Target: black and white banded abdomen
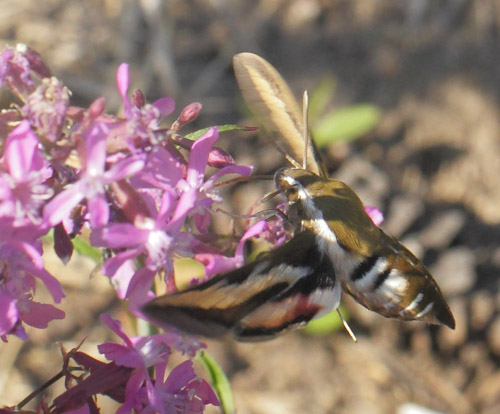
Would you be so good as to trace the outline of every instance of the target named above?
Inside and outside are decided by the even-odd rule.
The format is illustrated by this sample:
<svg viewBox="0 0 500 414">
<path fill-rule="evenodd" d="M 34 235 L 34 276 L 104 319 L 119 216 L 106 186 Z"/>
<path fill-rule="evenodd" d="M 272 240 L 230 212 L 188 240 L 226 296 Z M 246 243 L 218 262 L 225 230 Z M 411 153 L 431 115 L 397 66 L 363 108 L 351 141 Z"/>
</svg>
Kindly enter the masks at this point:
<svg viewBox="0 0 500 414">
<path fill-rule="evenodd" d="M 386 317 L 409 321 L 418 320 L 434 324 L 443 324 L 453 329 L 455 325 L 454 318 L 435 281 L 423 264 L 401 245 L 404 251 L 386 256 L 374 255 L 363 259 L 358 266 L 354 267 L 351 273 L 343 278 L 343 288 L 360 303 L 368 309 L 376 312 Z"/>
</svg>

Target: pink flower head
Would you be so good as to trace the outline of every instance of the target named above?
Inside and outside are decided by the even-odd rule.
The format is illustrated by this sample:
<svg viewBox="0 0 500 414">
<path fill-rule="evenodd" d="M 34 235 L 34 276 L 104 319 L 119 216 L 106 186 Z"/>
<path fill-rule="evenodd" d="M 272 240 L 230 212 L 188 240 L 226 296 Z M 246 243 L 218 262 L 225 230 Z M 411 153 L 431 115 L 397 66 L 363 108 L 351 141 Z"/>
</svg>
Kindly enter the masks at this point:
<svg viewBox="0 0 500 414">
<path fill-rule="evenodd" d="M 133 308 L 152 298 L 150 290 L 155 273 L 164 271 L 168 290 L 174 290 L 173 277 L 173 259 L 175 255 L 191 257 L 195 248 L 201 244 L 191 231 L 183 229 L 190 225 L 187 220 L 191 218 L 199 231 L 205 231 L 210 221 L 209 209 L 213 203 L 221 200 L 212 185 L 220 175 L 227 173 L 250 174 L 251 168 L 232 165 L 223 168 L 206 180 L 205 172 L 210 151 L 218 136 L 216 128 L 212 128 L 192 145 L 189 162 L 187 169 L 180 169 L 181 163 L 165 150 L 157 149 L 148 156 L 145 167 L 131 182 L 140 188 L 144 200 L 150 209 L 150 216 L 141 218 L 133 223 L 114 223 L 100 229 L 96 229 L 91 235 L 91 241 L 94 245 L 117 249 L 126 249 L 108 260 L 104 268 L 105 274 L 111 276 L 120 296 L 130 300 Z M 144 255 L 144 267 L 136 270 L 133 261 Z"/>
<path fill-rule="evenodd" d="M 44 269 L 41 253 L 41 244 L 38 240 L 43 233 L 40 229 L 32 225 L 21 227 L 15 227 L 11 221 L 3 219 L 0 223 L 0 303 L 0 336 L 5 342 L 7 334 L 14 334 L 26 340 L 26 336 L 22 327 L 23 322 L 38 328 L 45 328 L 51 320 L 64 318 L 64 312 L 48 304 L 37 303 L 33 298 L 36 287 L 36 279 L 40 280 L 46 287 L 55 302 L 59 303 L 64 296 L 61 286 L 57 280 Z"/>
<path fill-rule="evenodd" d="M 213 145 L 218 138 L 218 132 L 217 128 L 211 128 L 200 138 L 192 145 L 187 175 L 185 180 L 179 182 L 178 189 L 181 193 L 181 200 L 184 205 L 185 209 L 194 219 L 195 225 L 199 231 L 204 232 L 209 224 L 209 213 L 208 211 L 214 202 L 222 202 L 213 186 L 216 180 L 223 175 L 233 173 L 245 176 L 251 174 L 252 168 L 246 166 L 228 165 L 222 168 L 205 181 L 205 172 L 209 158 Z"/>
<path fill-rule="evenodd" d="M 113 282 L 119 289 L 120 297 L 129 299 L 137 306 L 152 298 L 148 294 L 155 274 L 162 269 L 166 272 L 166 277 L 170 278 L 173 272 L 173 257 L 175 253 L 188 255 L 191 250 L 190 245 L 197 242 L 193 236 L 186 232 L 181 231 L 185 219 L 184 206 L 179 202 L 176 206 L 170 194 L 165 192 L 159 211 L 155 212 L 156 218 L 146 218 L 141 222 L 135 224 L 125 223 L 116 223 L 94 231 L 91 235 L 91 241 L 93 245 L 128 249 L 107 260 L 104 270 L 105 274 L 113 277 Z M 144 267 L 136 270 L 131 261 L 143 254 L 146 255 Z"/>
<path fill-rule="evenodd" d="M 250 238 L 257 237 L 268 227 L 265 221 L 259 221 L 248 229 L 240 240 L 238 244 L 233 257 L 228 257 L 220 254 L 208 253 L 199 253 L 194 256 L 196 260 L 205 265 L 205 277 L 209 278 L 217 274 L 225 273 L 236 268 L 241 267 L 244 263 L 244 246 L 246 241 Z"/>
<path fill-rule="evenodd" d="M 66 87 L 64 87 L 58 79 L 52 77 L 43 79 L 42 83 L 38 86 L 34 92 L 29 95 L 23 110 L 30 122 L 36 129 L 39 135 L 53 142 L 59 138 L 65 122 L 69 101 L 69 93 Z"/>
<path fill-rule="evenodd" d="M 44 183 L 53 173 L 46 163 L 38 146 L 39 142 L 27 121 L 23 121 L 7 137 L 4 154 L 1 161 L 6 170 L 0 169 L 0 216 L 5 217 L 10 217 L 14 219 L 14 224 L 19 225 L 31 223 L 38 224 L 42 222 L 40 211 L 43 202 L 51 197 L 52 189 Z"/>
<path fill-rule="evenodd" d="M 109 219 L 109 208 L 106 196 L 106 187 L 113 182 L 120 180 L 141 170 L 144 165 L 143 157 L 138 155 L 125 158 L 115 163 L 110 169 L 106 170 L 106 138 L 108 131 L 108 126 L 103 123 L 96 123 L 85 133 L 86 145 L 86 157 L 84 161 L 84 167 L 77 182 L 70 185 L 67 189 L 60 193 L 45 206 L 44 213 L 44 219 L 51 227 L 68 218 L 71 212 L 83 199 L 87 199 L 87 205 L 90 216 L 90 223 L 93 228 L 97 228 L 106 224 Z"/>
<path fill-rule="evenodd" d="M 123 340 L 123 344 L 119 344 L 107 342 L 98 346 L 99 352 L 118 365 L 135 369 L 127 383 L 126 388 L 125 402 L 119 412 L 126 413 L 133 409 L 138 409 L 142 406 L 139 390 L 145 389 L 149 401 L 157 401 L 157 392 L 153 386 L 153 382 L 147 369 L 154 366 L 165 369 L 170 353 L 170 349 L 168 344 L 163 336 L 159 334 L 148 337 L 128 337 L 125 333 L 119 321 L 114 320 L 108 315 L 102 315 L 101 320 L 117 335 Z"/>
<path fill-rule="evenodd" d="M 117 134 L 125 133 L 134 146 L 153 145 L 157 144 L 157 132 L 160 128 L 160 121 L 166 116 L 172 113 L 175 108 L 175 103 L 171 98 L 167 97 L 160 98 L 152 104 L 145 104 L 139 107 L 133 104 L 127 93 L 129 86 L 129 71 L 128 64 L 123 63 L 119 66 L 116 77 L 118 89 L 122 98 L 124 112 L 125 122 L 112 133 Z"/>
<path fill-rule="evenodd" d="M 156 379 L 155 388 L 158 394 L 158 401 L 151 407 L 163 414 L 175 414 L 179 413 L 188 414 L 199 414 L 203 412 L 205 405 L 210 404 L 218 407 L 220 404 L 214 392 L 206 381 L 197 377 L 194 371 L 192 361 L 185 361 L 173 369 L 165 380 L 163 380 L 165 373 L 163 367 L 156 367 Z"/>
<path fill-rule="evenodd" d="M 6 47 L 0 54 L 0 86 L 5 82 L 14 93 L 25 99 L 35 88 L 35 84 L 31 78 L 31 74 L 35 74 L 40 78 L 50 77 L 50 71 L 41 59 L 39 54 L 25 45 L 19 44 L 16 48 Z"/>
</svg>

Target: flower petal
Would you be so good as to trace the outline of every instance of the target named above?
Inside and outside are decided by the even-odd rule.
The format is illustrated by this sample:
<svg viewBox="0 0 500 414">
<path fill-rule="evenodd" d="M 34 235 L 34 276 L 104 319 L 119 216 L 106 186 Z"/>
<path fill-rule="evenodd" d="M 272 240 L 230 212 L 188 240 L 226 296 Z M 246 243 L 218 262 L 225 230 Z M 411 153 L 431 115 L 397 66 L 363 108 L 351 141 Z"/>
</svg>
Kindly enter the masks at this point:
<svg viewBox="0 0 500 414">
<path fill-rule="evenodd" d="M 44 221 L 52 227 L 69 217 L 71 212 L 84 197 L 81 183 L 77 182 L 57 195 L 48 203 L 46 205 L 43 211 L 43 215 Z"/>
<path fill-rule="evenodd" d="M 136 272 L 130 281 L 125 297 L 129 299 L 133 307 L 138 307 L 141 305 L 152 299 L 148 294 L 151 288 L 156 272 L 152 271 L 145 267 L 144 267 L 136 271 Z"/>
<path fill-rule="evenodd" d="M 5 158 L 9 166 L 9 172 L 12 177 L 18 180 L 23 178 L 31 170 L 33 155 L 38 144 L 38 140 L 32 130 L 27 120 L 23 120 L 8 136 L 5 146 Z"/>
<path fill-rule="evenodd" d="M 109 129 L 102 123 L 95 123 L 87 133 L 85 137 L 86 143 L 86 173 L 93 177 L 98 177 L 104 174 L 106 157 L 106 135 Z"/>
<path fill-rule="evenodd" d="M 210 150 L 218 138 L 218 129 L 214 127 L 208 130 L 204 135 L 194 142 L 191 148 L 187 178 L 187 181 L 193 186 L 197 186 L 201 184 L 200 177 L 204 176 Z"/>
<path fill-rule="evenodd" d="M 103 323 L 112 331 L 122 339 L 128 347 L 133 348 L 133 344 L 129 337 L 126 335 L 122 327 L 121 321 L 112 319 L 110 315 L 108 314 L 101 314 L 100 318 Z"/>
<path fill-rule="evenodd" d="M 65 296 L 64 292 L 60 283 L 57 279 L 43 268 L 39 268 L 31 265 L 32 264 L 25 264 L 24 266 L 26 271 L 30 273 L 35 277 L 42 281 L 42 282 L 50 293 L 53 299 L 58 304 Z"/>
<path fill-rule="evenodd" d="M 23 305 L 28 306 L 28 311 L 22 313 L 21 317 L 24 322 L 29 325 L 38 328 L 43 329 L 47 327 L 49 322 L 55 319 L 64 319 L 65 314 L 62 310 L 58 309 L 53 306 L 49 304 L 44 304 L 32 301 L 28 301 Z"/>
<path fill-rule="evenodd" d="M 160 117 L 162 118 L 171 114 L 175 109 L 175 103 L 173 99 L 169 97 L 164 97 L 155 101 L 152 105 L 158 109 L 160 113 Z"/>
<path fill-rule="evenodd" d="M 129 84 L 129 67 L 127 63 L 122 63 L 119 67 L 117 71 L 117 75 L 116 77 L 118 89 L 122 98 L 123 105 L 124 107 L 124 111 L 125 115 L 129 115 L 130 111 L 132 107 L 132 104 L 130 100 L 127 95 Z"/>
<path fill-rule="evenodd" d="M 125 248 L 138 246 L 146 242 L 150 231 L 140 229 L 130 223 L 115 223 L 103 228 L 96 229 L 91 233 L 90 240 L 93 245 L 102 247 L 115 248 Z"/>
<path fill-rule="evenodd" d="M 171 372 L 168 377 L 163 386 L 165 391 L 170 393 L 174 393 L 179 390 L 183 387 L 187 385 L 187 383 L 196 377 L 193 367 L 193 361 L 187 360 L 182 363 L 176 366 Z"/>
<path fill-rule="evenodd" d="M 145 163 L 143 157 L 139 156 L 131 156 L 120 161 L 115 164 L 107 171 L 104 174 L 107 182 L 118 181 L 122 179 L 127 177 L 132 176 L 144 169 Z"/>
<path fill-rule="evenodd" d="M 12 331 L 18 320 L 18 313 L 16 305 L 17 301 L 16 299 L 10 296 L 0 292 L 0 337 L 10 333 Z"/>
<path fill-rule="evenodd" d="M 87 201 L 87 203 L 90 215 L 90 224 L 92 228 L 98 228 L 103 226 L 107 224 L 109 220 L 109 206 L 107 200 L 104 195 L 98 194 L 93 197 Z"/>
</svg>

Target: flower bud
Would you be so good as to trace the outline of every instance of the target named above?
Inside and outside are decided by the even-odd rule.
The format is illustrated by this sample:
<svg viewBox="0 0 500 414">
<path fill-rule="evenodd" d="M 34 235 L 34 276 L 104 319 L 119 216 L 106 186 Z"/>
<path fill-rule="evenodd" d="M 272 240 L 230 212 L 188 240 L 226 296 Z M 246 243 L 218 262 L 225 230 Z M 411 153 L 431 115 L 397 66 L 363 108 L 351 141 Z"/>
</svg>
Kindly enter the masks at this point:
<svg viewBox="0 0 500 414">
<path fill-rule="evenodd" d="M 213 147 L 209 153 L 208 160 L 208 165 L 215 168 L 219 169 L 224 167 L 228 165 L 232 165 L 235 163 L 233 157 L 226 152 L 222 149 L 218 147 Z"/>
<path fill-rule="evenodd" d="M 21 43 L 16 45 L 16 50 L 20 53 L 26 58 L 29 63 L 31 71 L 36 74 L 41 78 L 47 78 L 52 76 L 50 69 L 46 66 L 40 54 L 26 45 Z"/>
<path fill-rule="evenodd" d="M 202 108 L 202 104 L 198 102 L 194 102 L 186 106 L 181 112 L 177 120 L 172 125 L 171 129 L 176 130 L 180 129 L 184 125 L 195 120 L 198 116 Z"/>
<path fill-rule="evenodd" d="M 100 97 L 93 101 L 89 107 L 88 112 L 91 118 L 95 119 L 103 113 L 106 105 L 106 100 L 104 97 Z"/>
<path fill-rule="evenodd" d="M 132 101 L 135 107 L 136 106 L 137 108 L 141 108 L 145 106 L 146 102 L 146 100 L 143 92 L 139 89 L 135 89 L 132 93 Z"/>
</svg>

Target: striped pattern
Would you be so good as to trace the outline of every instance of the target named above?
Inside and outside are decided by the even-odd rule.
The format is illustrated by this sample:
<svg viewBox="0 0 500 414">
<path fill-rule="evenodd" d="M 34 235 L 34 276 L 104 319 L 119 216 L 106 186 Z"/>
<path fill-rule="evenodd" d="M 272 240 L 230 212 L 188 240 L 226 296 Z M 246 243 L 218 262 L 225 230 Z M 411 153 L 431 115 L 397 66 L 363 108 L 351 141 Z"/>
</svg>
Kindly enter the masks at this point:
<svg viewBox="0 0 500 414">
<path fill-rule="evenodd" d="M 207 282 L 178 293 L 157 298 L 143 308 L 144 313 L 162 324 L 172 326 L 189 333 L 210 337 L 217 337 L 231 331 L 240 340 L 260 340 L 269 338 L 290 329 L 300 327 L 315 317 L 338 307 L 340 302 L 341 288 L 330 259 L 316 248 L 314 232 L 304 231 L 279 248 L 268 253 L 258 260 L 226 274 L 216 276 Z"/>
<path fill-rule="evenodd" d="M 373 269 L 380 258 L 380 256 L 372 255 L 361 262 L 356 269 L 355 268 L 350 277 L 352 282 L 356 282 L 361 280 L 367 276 Z"/>
</svg>

